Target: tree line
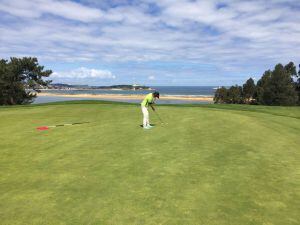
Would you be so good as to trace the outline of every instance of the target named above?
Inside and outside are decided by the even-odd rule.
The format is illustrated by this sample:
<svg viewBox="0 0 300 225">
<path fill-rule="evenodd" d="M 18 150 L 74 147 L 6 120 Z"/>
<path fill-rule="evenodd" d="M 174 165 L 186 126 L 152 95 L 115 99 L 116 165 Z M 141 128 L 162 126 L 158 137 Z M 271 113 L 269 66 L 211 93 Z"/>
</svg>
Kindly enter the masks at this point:
<svg viewBox="0 0 300 225">
<path fill-rule="evenodd" d="M 52 81 L 48 80 L 44 80 L 44 78 L 49 77 L 53 71 L 49 70 L 44 70 L 43 66 L 39 65 L 37 58 L 26 57 L 22 58 L 10 58 L 10 60 L 0 59 L 0 105 L 30 104 L 36 96 L 36 94 L 41 86 L 46 86 Z"/>
<path fill-rule="evenodd" d="M 300 105 L 300 64 L 299 66 L 299 70 L 298 74 L 295 64 L 291 62 L 284 66 L 281 64 L 277 64 L 273 70 L 269 70 L 265 71 L 261 78 L 256 82 L 250 77 L 242 86 L 236 85 L 228 88 L 224 87 L 218 88 L 215 93 L 214 100 L 215 103 L 236 104 L 248 104 L 271 105 L 280 105 L 287 106 Z"/>
</svg>

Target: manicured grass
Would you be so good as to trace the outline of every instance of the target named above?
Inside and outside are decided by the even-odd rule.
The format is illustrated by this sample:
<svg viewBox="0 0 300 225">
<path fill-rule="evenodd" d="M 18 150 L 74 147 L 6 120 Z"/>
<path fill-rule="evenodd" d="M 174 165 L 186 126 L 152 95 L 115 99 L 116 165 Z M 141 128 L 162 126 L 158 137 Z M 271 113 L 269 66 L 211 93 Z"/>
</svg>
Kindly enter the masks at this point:
<svg viewBox="0 0 300 225">
<path fill-rule="evenodd" d="M 140 127 L 141 113 L 138 105 L 122 104 L 92 101 L 65 103 L 19 107 L 0 107 L 0 224 L 73 224 L 156 224 L 251 225 L 255 224 L 268 225 L 300 225 L 299 215 L 300 209 L 300 107 L 278 107 L 215 105 L 191 106 L 158 106 L 158 113 L 169 125 L 160 125 L 155 115 L 151 114 L 152 122 L 156 124 L 155 128 L 145 131 Z M 47 131 L 37 131 L 35 127 L 73 122 L 91 122 L 86 124 L 53 128 Z"/>
</svg>

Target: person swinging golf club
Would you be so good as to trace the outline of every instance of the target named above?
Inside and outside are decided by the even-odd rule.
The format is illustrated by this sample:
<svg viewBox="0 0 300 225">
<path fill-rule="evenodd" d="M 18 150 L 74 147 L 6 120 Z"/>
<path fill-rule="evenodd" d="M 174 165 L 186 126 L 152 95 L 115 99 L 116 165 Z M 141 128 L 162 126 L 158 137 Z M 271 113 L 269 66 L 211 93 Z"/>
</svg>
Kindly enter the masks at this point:
<svg viewBox="0 0 300 225">
<path fill-rule="evenodd" d="M 144 99 L 141 103 L 141 107 L 143 115 L 143 128 L 145 129 L 149 129 L 153 126 L 150 125 L 149 119 L 149 115 L 148 108 L 150 106 L 154 112 L 155 110 L 155 109 L 153 105 L 154 103 L 155 105 L 155 101 L 158 97 L 159 99 L 159 92 L 155 91 L 154 93 L 149 93 Z"/>
</svg>

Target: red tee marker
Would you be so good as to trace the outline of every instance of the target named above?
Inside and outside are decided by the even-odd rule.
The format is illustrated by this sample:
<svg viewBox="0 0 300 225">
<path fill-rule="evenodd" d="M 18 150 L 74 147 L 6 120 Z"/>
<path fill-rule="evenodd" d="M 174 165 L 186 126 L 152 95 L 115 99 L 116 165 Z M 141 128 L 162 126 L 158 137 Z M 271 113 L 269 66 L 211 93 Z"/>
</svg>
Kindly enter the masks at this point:
<svg viewBox="0 0 300 225">
<path fill-rule="evenodd" d="M 50 128 L 47 126 L 43 126 L 35 128 L 40 131 L 47 130 Z"/>
</svg>

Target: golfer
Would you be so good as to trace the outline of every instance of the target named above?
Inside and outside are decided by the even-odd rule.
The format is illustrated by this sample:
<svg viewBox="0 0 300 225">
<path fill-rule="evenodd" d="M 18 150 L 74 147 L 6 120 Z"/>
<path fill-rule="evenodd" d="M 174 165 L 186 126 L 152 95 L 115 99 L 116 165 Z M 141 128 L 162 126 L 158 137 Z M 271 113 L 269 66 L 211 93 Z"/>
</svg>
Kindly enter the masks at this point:
<svg viewBox="0 0 300 225">
<path fill-rule="evenodd" d="M 154 91 L 156 92 L 152 93 L 149 93 L 144 99 L 141 103 L 141 107 L 143 115 L 143 128 L 145 129 L 149 129 L 153 126 L 150 125 L 149 119 L 149 115 L 148 108 L 150 106 L 154 112 L 155 110 L 155 108 L 153 106 L 155 103 L 156 98 L 159 98 L 159 92 Z"/>
</svg>

